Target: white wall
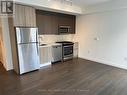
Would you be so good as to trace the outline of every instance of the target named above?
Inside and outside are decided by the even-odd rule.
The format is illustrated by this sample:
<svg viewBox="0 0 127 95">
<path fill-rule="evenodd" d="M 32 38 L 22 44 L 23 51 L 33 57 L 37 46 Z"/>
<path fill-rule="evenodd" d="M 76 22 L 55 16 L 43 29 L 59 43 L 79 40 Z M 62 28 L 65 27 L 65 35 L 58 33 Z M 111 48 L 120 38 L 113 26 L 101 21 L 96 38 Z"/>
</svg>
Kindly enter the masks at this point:
<svg viewBox="0 0 127 95">
<path fill-rule="evenodd" d="M 2 39 L 0 35 L 0 65 L 2 61 L 3 64 L 3 60 L 2 49 Z"/>
<path fill-rule="evenodd" d="M 78 41 L 79 41 L 80 48 L 79 53 L 79 57 L 92 60 L 95 61 L 106 64 L 111 65 L 122 68 L 127 69 L 127 9 L 121 9 L 113 11 L 99 13 L 95 13 L 87 15 L 77 16 L 77 34 L 75 40 Z"/>
<path fill-rule="evenodd" d="M 10 42 L 10 38 L 8 24 L 8 18 L 4 17 L 2 19 L 2 26 L 3 40 L 4 46 L 5 52 L 4 50 L 5 54 L 6 55 L 4 55 L 6 59 L 4 60 L 7 62 L 4 62 L 4 66 L 6 70 L 10 70 L 13 69 L 12 58 L 11 46 Z"/>
<path fill-rule="evenodd" d="M 3 61 L 3 57 L 2 50 L 2 28 L 1 17 L 0 19 L 0 62 L 4 62 Z M 0 63 L 0 64 L 1 64 L 2 63 Z"/>
<path fill-rule="evenodd" d="M 111 1 L 97 4 L 89 6 L 82 8 L 84 14 L 89 14 L 99 12 L 104 12 L 108 11 L 117 10 L 126 9 L 127 7 L 127 0 L 111 0 Z"/>
</svg>

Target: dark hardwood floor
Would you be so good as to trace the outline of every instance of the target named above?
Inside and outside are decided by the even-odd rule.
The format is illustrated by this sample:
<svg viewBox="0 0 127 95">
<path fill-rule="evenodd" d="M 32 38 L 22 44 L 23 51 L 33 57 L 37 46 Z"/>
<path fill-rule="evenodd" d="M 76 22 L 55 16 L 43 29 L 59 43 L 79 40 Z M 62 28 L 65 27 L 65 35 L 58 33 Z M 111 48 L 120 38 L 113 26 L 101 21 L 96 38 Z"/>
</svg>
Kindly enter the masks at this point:
<svg viewBox="0 0 127 95">
<path fill-rule="evenodd" d="M 63 63 L 55 64 L 50 67 L 46 67 L 38 71 L 33 72 L 25 74 L 21 76 L 17 75 L 12 71 L 6 72 L 0 64 L 0 95 L 127 95 L 127 71 L 113 67 L 97 63 L 89 61 L 82 59 L 75 59 Z"/>
</svg>

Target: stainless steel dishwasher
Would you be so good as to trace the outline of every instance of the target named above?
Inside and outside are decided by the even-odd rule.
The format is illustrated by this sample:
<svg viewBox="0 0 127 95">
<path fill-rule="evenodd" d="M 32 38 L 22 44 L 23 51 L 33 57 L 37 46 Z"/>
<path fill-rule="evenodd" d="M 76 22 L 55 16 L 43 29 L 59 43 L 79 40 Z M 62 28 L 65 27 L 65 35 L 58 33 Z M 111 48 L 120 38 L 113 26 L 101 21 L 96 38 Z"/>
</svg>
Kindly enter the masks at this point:
<svg viewBox="0 0 127 95">
<path fill-rule="evenodd" d="M 59 62 L 57 61 L 62 61 L 62 45 L 60 44 L 56 44 L 52 45 L 52 63 Z"/>
</svg>

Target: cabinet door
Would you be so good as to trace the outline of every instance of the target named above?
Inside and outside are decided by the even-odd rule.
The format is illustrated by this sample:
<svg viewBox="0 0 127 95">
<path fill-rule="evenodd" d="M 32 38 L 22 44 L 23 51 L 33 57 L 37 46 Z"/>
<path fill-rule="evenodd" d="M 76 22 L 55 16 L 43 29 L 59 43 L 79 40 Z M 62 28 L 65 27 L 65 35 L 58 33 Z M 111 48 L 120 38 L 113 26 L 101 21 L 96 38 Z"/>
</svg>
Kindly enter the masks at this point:
<svg viewBox="0 0 127 95">
<path fill-rule="evenodd" d="M 14 26 L 25 26 L 26 25 L 25 22 L 25 10 L 24 6 L 20 5 L 15 4 L 17 5 L 15 5 L 15 9 L 14 22 Z"/>
<path fill-rule="evenodd" d="M 74 58 L 78 57 L 78 54 L 79 44 L 80 43 L 76 42 L 75 41 L 73 49 L 74 53 L 73 56 Z"/>
<path fill-rule="evenodd" d="M 36 18 L 35 9 L 31 7 L 27 6 L 23 7 L 25 8 L 25 22 L 26 26 L 31 27 L 36 27 Z"/>
<path fill-rule="evenodd" d="M 36 16 L 37 22 L 37 26 L 39 29 L 39 34 L 58 34 L 58 27 L 57 16 L 48 14 L 37 14 L 37 18 Z"/>
<path fill-rule="evenodd" d="M 56 15 L 52 15 L 51 19 L 52 29 L 52 34 L 58 34 L 58 16 Z"/>
<path fill-rule="evenodd" d="M 37 17 L 37 26 L 39 30 L 39 34 L 51 34 L 52 31 L 51 26 L 52 28 L 51 21 L 51 17 L 48 15 L 44 15 L 38 14 Z"/>
<path fill-rule="evenodd" d="M 59 15 L 59 26 L 69 26 L 69 20 L 70 20 L 68 16 L 64 15 Z"/>
<path fill-rule="evenodd" d="M 51 63 L 52 56 L 51 47 L 40 47 L 39 51 L 40 63 L 42 66 L 44 64 Z"/>
<path fill-rule="evenodd" d="M 32 7 L 21 5 L 16 4 L 15 7 L 15 11 L 14 22 L 14 26 L 19 26 L 32 27 L 36 27 L 36 16 L 35 9 Z"/>
<path fill-rule="evenodd" d="M 70 23 L 71 29 L 70 33 L 73 34 L 75 34 L 75 30 L 76 22 L 76 16 L 72 16 L 70 19 Z"/>
</svg>

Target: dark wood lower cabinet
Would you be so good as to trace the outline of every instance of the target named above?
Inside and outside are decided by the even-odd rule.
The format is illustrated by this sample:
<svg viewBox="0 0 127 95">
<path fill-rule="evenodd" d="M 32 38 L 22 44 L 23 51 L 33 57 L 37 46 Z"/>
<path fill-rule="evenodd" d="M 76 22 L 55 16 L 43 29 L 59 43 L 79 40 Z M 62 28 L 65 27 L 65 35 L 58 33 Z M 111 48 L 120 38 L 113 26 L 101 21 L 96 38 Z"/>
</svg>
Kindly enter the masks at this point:
<svg viewBox="0 0 127 95">
<path fill-rule="evenodd" d="M 57 34 L 55 35 L 59 34 L 59 26 L 70 26 L 70 28 L 71 28 L 69 33 L 67 34 L 75 34 L 75 30 L 76 16 L 72 15 L 58 13 L 45 11 L 40 10 L 36 10 L 36 16 L 37 26 L 39 29 L 39 34 Z"/>
</svg>

